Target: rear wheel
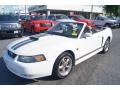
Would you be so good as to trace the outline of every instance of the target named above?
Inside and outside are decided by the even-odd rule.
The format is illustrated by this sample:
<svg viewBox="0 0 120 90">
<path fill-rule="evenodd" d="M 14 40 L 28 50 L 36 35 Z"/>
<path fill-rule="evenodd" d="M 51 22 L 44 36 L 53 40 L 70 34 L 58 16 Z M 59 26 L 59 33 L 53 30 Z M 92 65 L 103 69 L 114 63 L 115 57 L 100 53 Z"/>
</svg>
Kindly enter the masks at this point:
<svg viewBox="0 0 120 90">
<path fill-rule="evenodd" d="M 73 68 L 74 64 L 74 60 L 73 56 L 69 53 L 67 52 L 65 52 L 59 56 L 56 61 L 53 68 L 53 77 L 55 77 L 61 79 L 67 77 L 71 72 Z"/>
<path fill-rule="evenodd" d="M 109 51 L 110 43 L 110 39 L 108 38 L 105 43 L 103 47 L 102 53 L 105 53 Z"/>
</svg>

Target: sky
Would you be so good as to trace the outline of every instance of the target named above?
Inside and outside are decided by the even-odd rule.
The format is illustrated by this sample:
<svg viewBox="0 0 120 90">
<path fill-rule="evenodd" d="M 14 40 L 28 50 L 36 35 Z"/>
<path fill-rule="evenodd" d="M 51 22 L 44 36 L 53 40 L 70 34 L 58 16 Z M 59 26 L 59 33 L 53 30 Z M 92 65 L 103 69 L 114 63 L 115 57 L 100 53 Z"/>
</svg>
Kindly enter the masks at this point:
<svg viewBox="0 0 120 90">
<path fill-rule="evenodd" d="M 25 12 L 25 5 L 0 5 L 0 13 L 9 13 L 10 12 L 14 13 L 21 12 L 21 13 Z M 28 13 L 28 7 L 31 5 L 26 5 L 26 10 Z"/>
</svg>

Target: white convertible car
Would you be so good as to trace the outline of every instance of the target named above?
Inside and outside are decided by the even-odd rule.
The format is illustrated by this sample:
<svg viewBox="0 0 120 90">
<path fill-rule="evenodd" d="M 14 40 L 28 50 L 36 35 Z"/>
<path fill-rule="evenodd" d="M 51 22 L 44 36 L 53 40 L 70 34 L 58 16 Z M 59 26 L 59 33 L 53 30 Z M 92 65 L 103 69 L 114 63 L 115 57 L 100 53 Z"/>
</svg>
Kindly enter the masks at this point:
<svg viewBox="0 0 120 90">
<path fill-rule="evenodd" d="M 110 43 L 112 39 L 112 33 L 110 28 L 89 29 L 85 22 L 84 23 L 71 20 L 61 20 L 61 21 L 47 31 L 47 32 L 27 37 L 22 38 L 22 39 L 15 41 L 8 45 L 6 50 L 4 52 L 4 56 L 3 54 L 4 61 L 8 69 L 15 74 L 19 76 L 24 78 L 31 79 L 48 76 L 52 75 L 55 77 L 60 78 L 64 78 L 70 74 L 74 66 L 87 59 L 96 54 L 100 52 L 104 53 L 108 51 L 109 49 Z"/>
</svg>

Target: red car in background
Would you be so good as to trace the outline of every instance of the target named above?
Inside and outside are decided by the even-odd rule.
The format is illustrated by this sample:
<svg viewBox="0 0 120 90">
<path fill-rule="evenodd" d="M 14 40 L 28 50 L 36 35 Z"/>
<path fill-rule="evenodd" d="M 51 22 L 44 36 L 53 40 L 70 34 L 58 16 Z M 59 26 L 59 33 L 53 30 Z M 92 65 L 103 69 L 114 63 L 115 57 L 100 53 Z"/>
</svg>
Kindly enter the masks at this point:
<svg viewBox="0 0 120 90">
<path fill-rule="evenodd" d="M 30 31 L 32 34 L 44 31 L 48 30 L 52 25 L 53 27 L 53 21 L 52 20 L 48 20 L 47 21 L 46 16 L 40 15 L 29 15 L 31 16 L 27 17 L 27 19 L 22 21 L 22 27 L 23 27 L 25 31 Z"/>
<path fill-rule="evenodd" d="M 80 22 L 84 22 L 87 23 L 88 26 L 90 26 L 94 27 L 95 25 L 93 21 L 94 20 L 87 19 L 81 15 L 72 15 L 68 16 L 69 18 Z"/>
</svg>

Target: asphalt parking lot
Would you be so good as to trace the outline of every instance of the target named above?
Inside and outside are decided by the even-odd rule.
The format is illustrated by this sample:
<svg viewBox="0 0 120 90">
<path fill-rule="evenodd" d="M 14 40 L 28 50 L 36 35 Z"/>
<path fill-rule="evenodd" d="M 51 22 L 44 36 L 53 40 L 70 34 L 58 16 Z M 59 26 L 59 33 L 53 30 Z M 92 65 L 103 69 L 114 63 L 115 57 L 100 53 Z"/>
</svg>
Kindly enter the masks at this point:
<svg viewBox="0 0 120 90">
<path fill-rule="evenodd" d="M 2 53 L 6 46 L 11 42 L 18 39 L 19 38 L 11 38 L 9 39 L 7 38 L 0 40 L 0 84 L 4 85 L 13 84 L 11 85 L 18 84 L 16 85 L 32 84 L 49 85 L 53 84 L 62 85 L 84 85 L 88 84 L 93 85 L 102 85 L 106 84 L 107 85 L 120 84 L 120 29 L 114 29 L 113 32 L 113 39 L 110 50 L 108 53 L 104 54 L 98 54 L 83 62 L 76 66 L 72 72 L 67 78 L 59 80 L 55 80 L 50 77 L 47 77 L 41 78 L 37 81 L 33 80 L 29 80 L 21 78 L 13 74 L 9 71 L 8 72 L 7 68 L 6 68 L 2 58 Z"/>
</svg>

